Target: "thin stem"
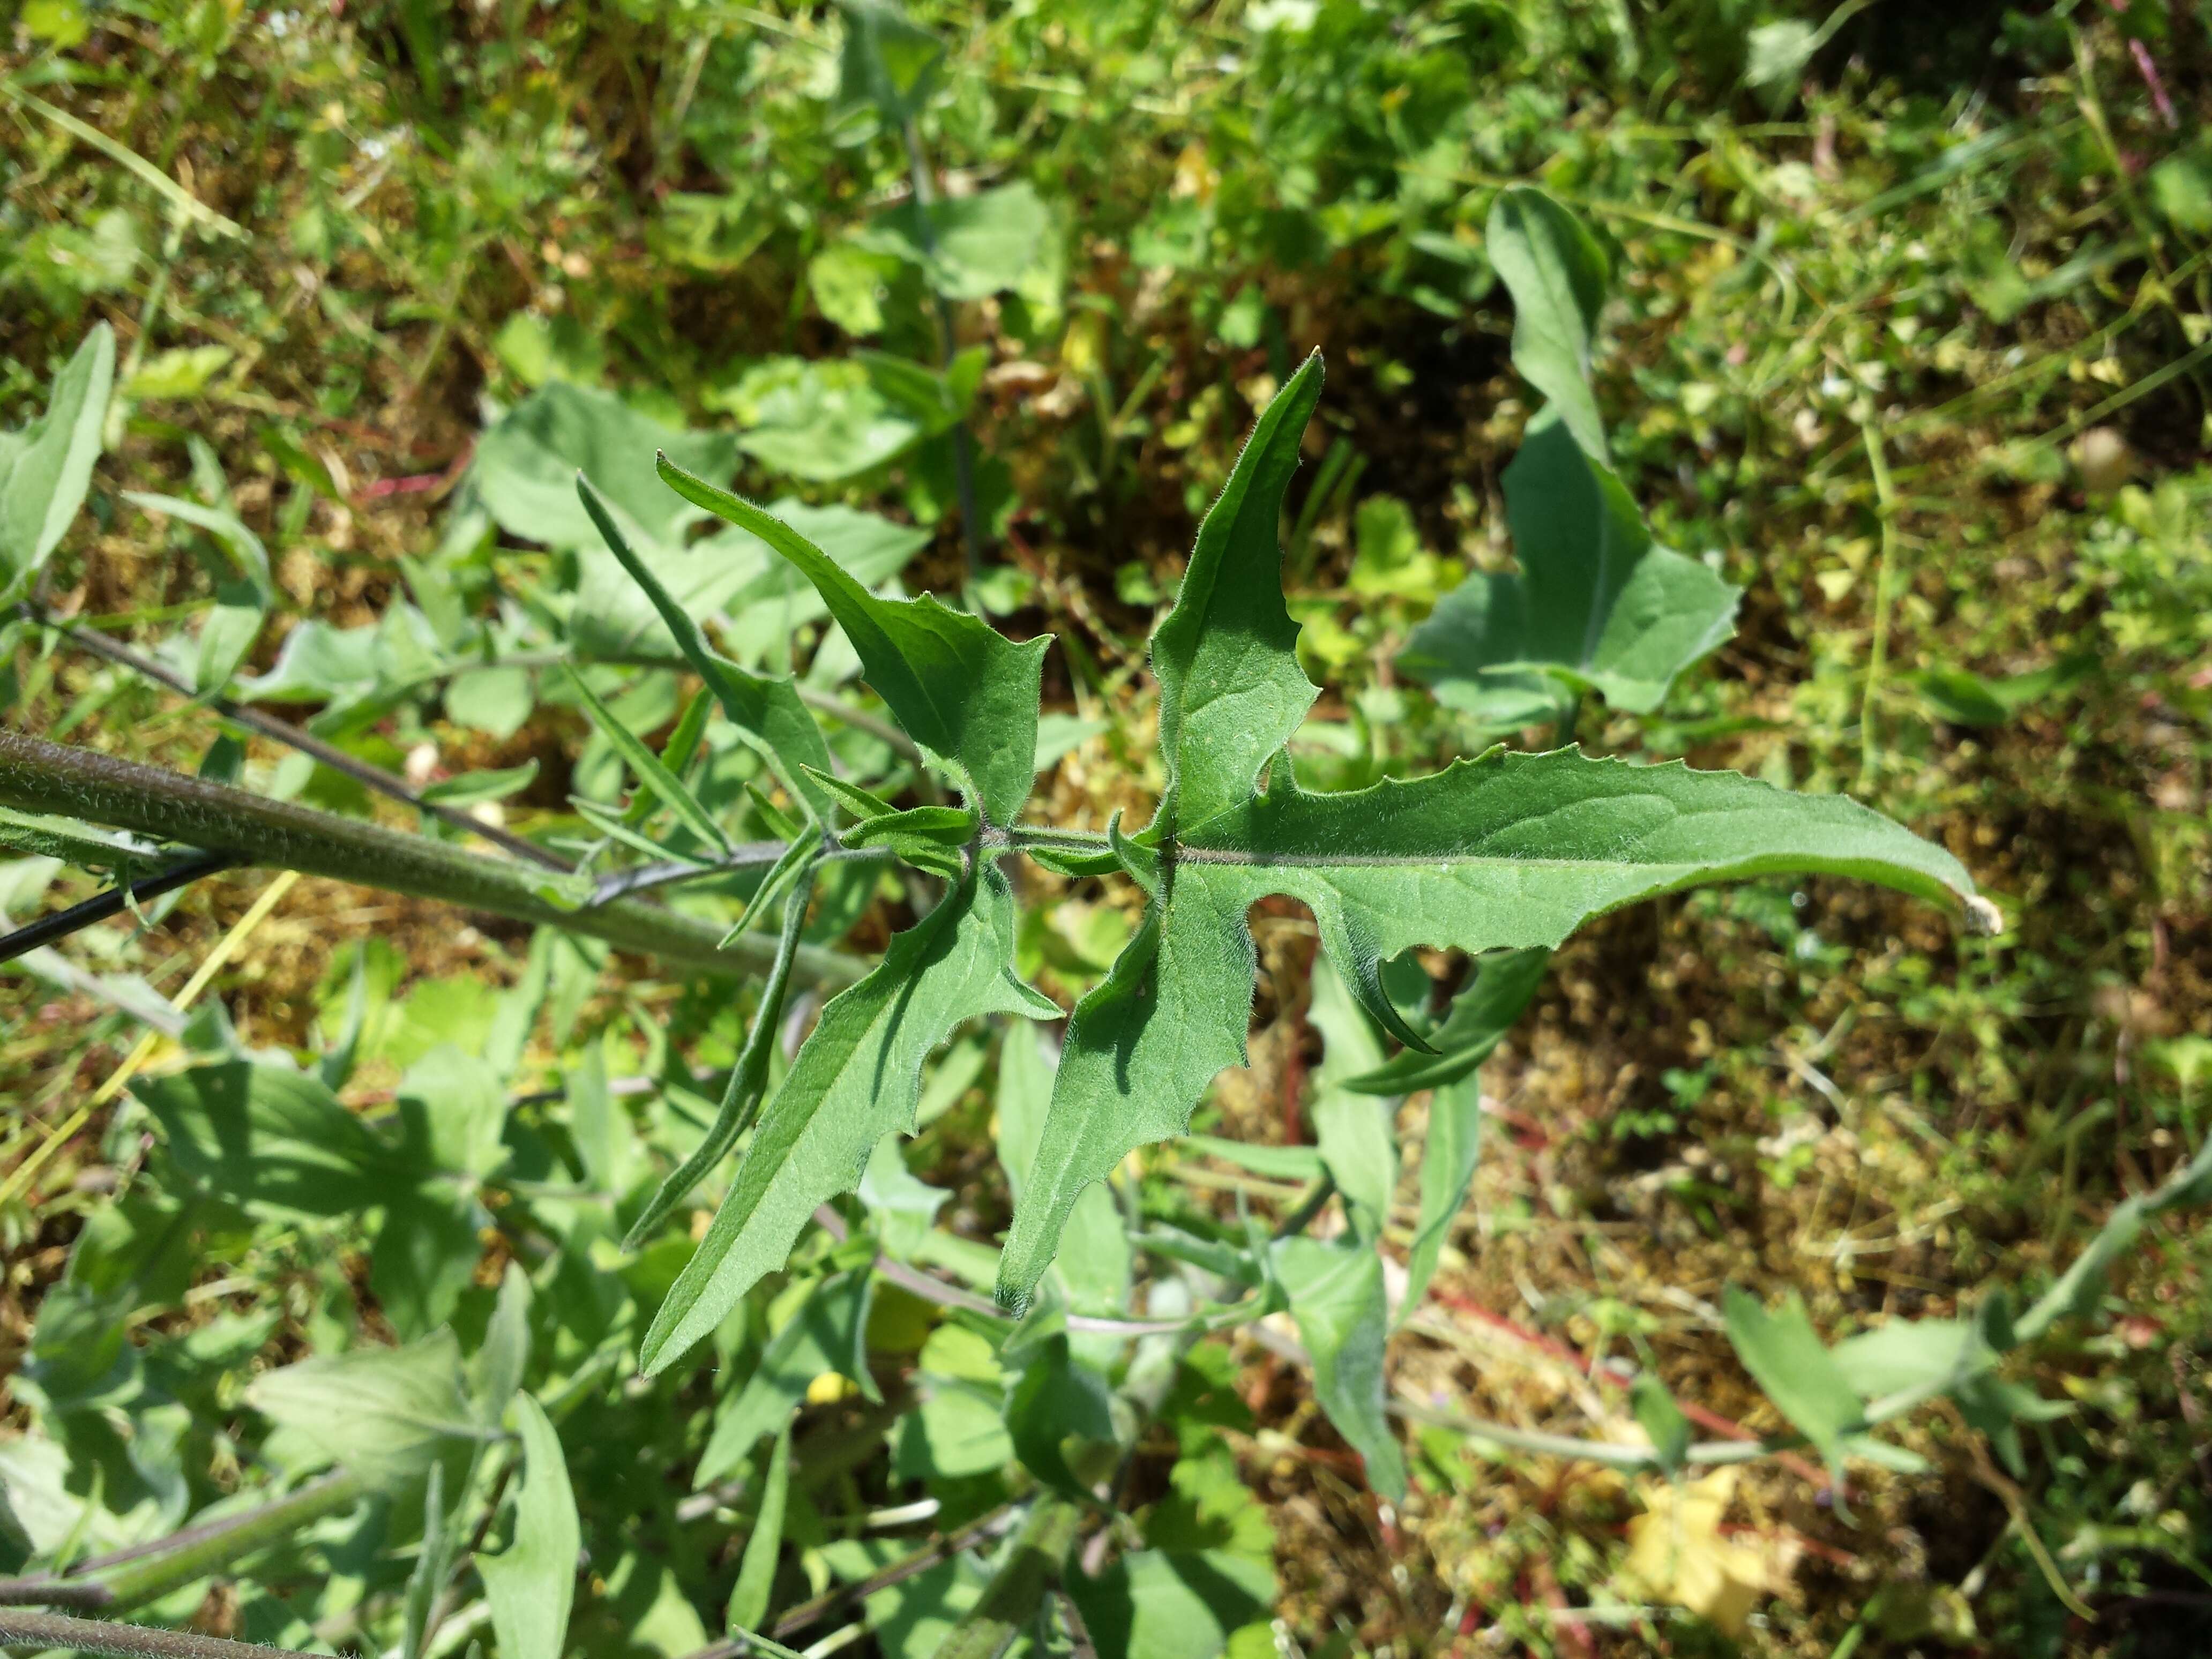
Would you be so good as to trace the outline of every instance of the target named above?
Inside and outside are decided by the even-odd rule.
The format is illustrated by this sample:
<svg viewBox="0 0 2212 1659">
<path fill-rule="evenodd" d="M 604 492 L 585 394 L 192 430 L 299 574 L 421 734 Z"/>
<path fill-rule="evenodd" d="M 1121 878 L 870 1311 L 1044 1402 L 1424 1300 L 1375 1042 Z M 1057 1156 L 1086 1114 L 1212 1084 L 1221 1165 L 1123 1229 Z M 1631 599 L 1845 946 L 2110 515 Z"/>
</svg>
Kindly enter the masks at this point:
<svg viewBox="0 0 2212 1659">
<path fill-rule="evenodd" d="M 747 934 L 725 947 L 714 927 L 628 899 L 586 908 L 568 908 L 544 895 L 546 878 L 516 864 L 191 777 L 6 732 L 0 732 L 0 802 L 22 810 L 63 813 L 235 855 L 244 864 L 284 869 L 453 903 L 601 939 L 623 949 L 711 971 L 738 975 L 765 969 L 775 958 L 771 942 Z M 866 964 L 840 951 L 803 945 L 796 965 L 809 980 L 828 983 L 848 983 L 866 971 Z"/>
<path fill-rule="evenodd" d="M 1009 1553 L 980 1599 L 937 1649 L 935 1659 L 998 1659 L 1034 1619 L 1051 1583 L 1056 1580 L 1079 1527 L 1082 1512 L 1073 1501 L 1049 1493 L 1039 1498 Z"/>
<path fill-rule="evenodd" d="M 127 886 L 118 885 L 64 910 L 43 916 L 0 937 L 0 963 L 13 961 L 33 950 L 52 943 L 120 913 L 130 904 L 149 901 L 234 866 L 236 858 L 228 854 L 198 854 L 180 860 L 166 870 Z"/>
<path fill-rule="evenodd" d="M 1862 789 L 1868 785 L 1875 769 L 1878 740 L 1875 708 L 1885 668 L 1890 623 L 1890 591 L 1897 545 L 1895 519 L 1897 503 L 1893 483 L 1881 440 L 1870 423 L 1862 422 L 1862 434 L 1876 489 L 1881 539 L 1875 598 L 1875 614 L 1869 665 L 1861 710 Z"/>
<path fill-rule="evenodd" d="M 956 479 L 969 580 L 971 584 L 980 576 L 981 567 L 981 527 L 978 522 L 972 434 L 964 417 L 951 426 Z M 932 213 L 934 204 L 933 184 L 916 119 L 910 118 L 904 123 L 902 132 L 916 213 L 919 240 L 926 255 L 934 255 L 936 243 Z M 950 301 L 940 293 L 935 298 L 942 366 L 949 368 L 956 355 L 957 337 L 954 316 Z"/>
<path fill-rule="evenodd" d="M 1005 1534 L 1018 1517 L 1019 1510 L 1010 1504 L 950 1534 L 938 1537 L 920 1550 L 860 1580 L 836 1588 L 791 1608 L 775 1622 L 770 1633 L 779 1641 L 818 1622 L 846 1607 L 914 1577 L 975 1546 Z M 690 1659 L 707 1659 L 735 1651 L 735 1644 L 724 1643 L 692 1656 Z"/>
<path fill-rule="evenodd" d="M 136 672 L 182 695 L 203 701 L 225 719 L 304 753 L 373 791 L 438 818 L 459 830 L 481 836 L 516 856 L 563 872 L 574 867 L 559 855 L 495 825 L 487 824 L 459 809 L 426 800 L 397 775 L 349 754 L 298 726 L 222 696 L 201 697 L 191 684 L 164 665 L 97 632 L 78 627 L 26 605 L 24 614 L 90 653 Z"/>
<path fill-rule="evenodd" d="M 1300 1232 L 1319 1214 L 1336 1191 L 1336 1183 L 1333 1174 L 1326 1171 L 1291 1211 L 1280 1218 L 1271 1237 L 1279 1241 Z"/>
<path fill-rule="evenodd" d="M 319 1519 L 351 1507 L 364 1494 L 363 1482 L 352 1474 L 340 1471 L 264 1505 L 178 1532 L 167 1538 L 82 1563 L 71 1577 L 94 1579 L 107 1594 L 110 1605 L 120 1609 L 138 1604 L 210 1574 L 245 1556 L 288 1537 Z"/>
</svg>

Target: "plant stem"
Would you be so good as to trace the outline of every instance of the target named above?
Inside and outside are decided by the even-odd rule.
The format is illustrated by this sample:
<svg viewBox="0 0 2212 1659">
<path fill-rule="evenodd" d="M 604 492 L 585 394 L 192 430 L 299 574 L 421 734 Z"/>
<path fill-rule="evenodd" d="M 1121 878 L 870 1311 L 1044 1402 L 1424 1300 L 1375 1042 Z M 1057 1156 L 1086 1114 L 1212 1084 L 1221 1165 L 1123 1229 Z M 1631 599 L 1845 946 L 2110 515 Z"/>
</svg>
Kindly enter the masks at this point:
<svg viewBox="0 0 2212 1659">
<path fill-rule="evenodd" d="M 565 872 L 574 866 L 557 854 L 500 828 L 483 823 L 460 809 L 426 801 L 398 776 L 351 755 L 300 726 L 222 696 L 204 699 L 222 717 L 306 754 L 374 792 L 436 817 L 465 832 L 481 836 L 513 854 L 549 868 Z M 82 629 L 26 606 L 26 614 L 84 649 L 189 697 L 199 696 L 190 683 L 162 664 L 91 629 Z"/>
<path fill-rule="evenodd" d="M 129 903 L 143 902 L 231 866 L 236 860 L 229 854 L 196 854 L 177 861 L 167 869 L 132 884 L 120 884 L 64 910 L 44 916 L 0 937 L 0 963 L 9 962 L 120 913 Z"/>
<path fill-rule="evenodd" d="M 1033 1620 L 1052 1581 L 1057 1577 L 1080 1523 L 1081 1510 L 1069 1499 L 1049 1494 L 1040 1498 L 1004 1561 L 981 1598 L 936 1650 L 935 1659 L 997 1659 Z"/>
<path fill-rule="evenodd" d="M 180 1532 L 156 1542 L 82 1565 L 72 1577 L 90 1579 L 108 1593 L 108 1606 L 119 1610 L 142 1603 L 216 1571 L 233 1562 L 289 1536 L 317 1521 L 351 1507 L 364 1493 L 360 1479 L 341 1471 L 264 1505 Z"/>
<path fill-rule="evenodd" d="M 0 731 L 0 802 L 23 810 L 65 814 L 235 855 L 240 863 L 284 869 L 459 904 L 526 922 L 591 935 L 618 947 L 708 971 L 738 975 L 764 970 L 774 960 L 774 943 L 749 934 L 723 947 L 716 929 L 631 899 L 570 910 L 541 895 L 546 878 L 517 864 L 150 767 Z M 866 971 L 866 964 L 839 951 L 807 945 L 799 952 L 798 970 L 814 981 L 846 984 Z"/>
<path fill-rule="evenodd" d="M 0 1647 L 34 1651 L 57 1650 L 131 1659 L 265 1659 L 280 1650 L 197 1634 L 125 1624 L 86 1620 L 55 1613 L 0 1609 Z"/>
<path fill-rule="evenodd" d="M 1863 790 L 1869 785 L 1875 769 L 1878 744 L 1875 705 L 1886 664 L 1890 621 L 1890 589 L 1897 546 L 1895 490 L 1881 441 L 1870 423 L 1862 422 L 1862 432 L 1876 489 L 1881 546 L 1877 568 L 1872 640 L 1861 712 L 1862 766 L 1859 781 Z"/>
<path fill-rule="evenodd" d="M 969 580 L 971 585 L 980 575 L 981 568 L 981 527 L 978 523 L 972 433 L 964 417 L 953 424 L 951 430 L 957 486 Z M 925 254 L 933 255 L 937 246 L 932 216 L 935 191 L 916 119 L 908 118 L 902 129 L 920 241 Z M 957 337 L 951 303 L 940 293 L 934 296 L 943 366 L 949 368 L 956 355 Z"/>
</svg>

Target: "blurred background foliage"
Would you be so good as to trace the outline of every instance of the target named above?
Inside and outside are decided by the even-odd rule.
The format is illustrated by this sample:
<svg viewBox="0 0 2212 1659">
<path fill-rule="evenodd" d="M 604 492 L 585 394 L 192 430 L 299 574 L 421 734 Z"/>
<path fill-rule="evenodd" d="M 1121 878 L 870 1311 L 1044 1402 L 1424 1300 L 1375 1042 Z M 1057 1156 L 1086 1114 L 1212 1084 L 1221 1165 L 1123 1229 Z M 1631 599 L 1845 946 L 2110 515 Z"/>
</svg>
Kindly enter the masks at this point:
<svg viewBox="0 0 2212 1659">
<path fill-rule="evenodd" d="M 387 617 L 399 601 L 483 615 L 556 561 L 503 538 L 471 466 L 486 430 L 561 385 L 617 392 L 629 411 L 735 441 L 747 495 L 868 510 L 917 532 L 887 555 L 916 591 L 963 579 L 954 434 L 884 360 L 953 361 L 943 380 L 969 413 L 983 574 L 976 588 L 1001 627 L 1054 633 L 1047 702 L 1070 744 L 1043 785 L 1058 822 L 1142 810 L 1152 711 L 1141 647 L 1252 415 L 1310 348 L 1328 356 L 1286 578 L 1326 696 L 1300 747 L 1329 787 L 1350 787 L 1457 751 L 1467 719 L 1405 683 L 1397 659 L 1413 628 L 1468 572 L 1506 568 L 1499 473 L 1534 401 L 1506 358 L 1511 318 L 1482 228 L 1498 189 L 1540 181 L 1593 224 L 1617 268 L 1596 364 L 1617 464 L 1656 535 L 1746 589 L 1737 635 L 1656 714 L 1590 713 L 1587 744 L 1736 767 L 1800 788 L 1846 788 L 1945 842 L 2011 922 L 1975 942 L 1885 896 L 1828 885 L 1753 887 L 1638 909 L 1562 952 L 1536 1007 L 1485 1074 L 1498 1104 L 1470 1224 L 1396 1356 L 1439 1405 L 1540 1423 L 1586 1389 L 1578 1368 L 1610 1350 L 1657 1364 L 1676 1395 L 1773 1428 L 1720 1334 L 1723 1282 L 1796 1287 L 1839 1334 L 1883 1313 L 1942 1313 L 1991 1279 L 2032 1279 L 2201 1144 L 2212 1101 L 2212 34 L 2192 0 L 1084 0 L 917 7 L 913 20 L 945 44 L 913 132 L 960 234 L 918 246 L 907 137 L 839 82 L 838 13 L 649 0 L 237 3 L 26 0 L 0 35 L 0 405 L 13 421 L 96 319 L 119 335 L 106 464 L 50 601 L 92 628 L 148 640 L 219 606 L 225 560 L 191 525 L 125 500 L 119 484 L 231 514 L 265 545 L 276 583 L 244 667 L 270 672 L 289 635 Z M 1418 1433 L 1406 1508 L 1378 1510 L 1296 1374 L 1257 1348 L 1221 1351 L 1224 1431 L 1188 1430 L 1176 1492 L 1206 1468 L 1260 1500 L 1182 1493 L 1273 1537 L 1282 1637 L 1310 1651 L 2194 1653 L 2212 1601 L 2212 1287 L 2202 1219 L 2164 1218 L 2121 1269 L 2106 1316 L 2045 1346 L 2040 1391 L 2075 1407 L 2025 1434 L 2026 1464 L 2008 1474 L 1974 1435 L 1939 1419 L 1910 1436 L 1936 1466 L 1872 1479 L 1847 1523 L 1787 1468 L 1745 1475 L 1703 1522 L 1716 1571 L 1756 1585 L 1755 1617 L 1644 1562 L 1647 1613 L 1624 1626 L 1577 1619 L 1634 1552 L 1628 1517 L 1674 1501 L 1540 1457 L 1473 1457 L 1455 1437 Z M 243 1041 L 304 1048 L 340 1022 L 356 962 L 377 988 L 360 1085 L 385 1098 L 448 1040 L 482 1042 L 527 942 L 320 882 L 293 890 L 215 985 Z M 593 1650 L 688 1651 L 713 1607 L 718 1537 L 662 1472 L 697 1456 L 673 1391 L 642 1440 L 566 1431 L 587 1534 L 623 1567 L 579 1601 Z M 188 1449 L 139 1474 L 204 1495 L 238 1478 L 206 1423 L 273 1358 L 344 1346 L 386 1316 L 349 1259 L 281 1238 L 204 1243 L 200 1284 L 156 1325 L 163 1343 L 219 1347 Z M 347 746 L 422 782 L 538 768 L 501 804 L 507 822 L 612 796 L 618 768 L 569 703 L 372 696 L 331 725 Z M 0 1352 L 14 1365 L 67 1324 L 41 1313 L 127 1148 L 98 1121 L 0 1206 Z M 13 975 L 0 984 L 11 1165 L 66 1116 L 133 1041 L 132 1029 L 83 994 Z M 11 638 L 11 723 L 191 768 L 214 729 L 141 678 Z M 562 946 L 541 1048 L 613 1054 L 619 1072 L 660 1069 L 664 1044 L 714 1059 L 725 1012 Z M 1297 917 L 1263 918 L 1255 1067 L 1216 1095 L 1216 1131 L 1269 1143 L 1305 1139 L 1304 966 Z M 143 933 L 120 924 L 84 937 L 94 965 L 173 989 L 246 908 L 244 878 L 196 888 Z M 1079 992 L 1111 958 L 1131 921 L 1097 884 L 1046 883 L 1026 969 Z M 988 1178 L 989 1078 L 959 1048 L 939 1068 L 945 1106 L 908 1161 L 939 1186 Z M 264 785 L 365 810 L 343 781 L 254 744 L 246 775 Z M 653 1256 L 589 1294 L 651 1307 L 673 1266 Z M 677 712 L 673 686 L 641 695 L 631 723 L 658 733 Z M 469 1294 L 479 1322 L 499 1279 L 493 1244 Z M 199 1610 L 207 1628 L 260 1629 L 225 1607 Z M 33 1420 L 33 1393 L 9 1395 L 11 1424 Z"/>
</svg>

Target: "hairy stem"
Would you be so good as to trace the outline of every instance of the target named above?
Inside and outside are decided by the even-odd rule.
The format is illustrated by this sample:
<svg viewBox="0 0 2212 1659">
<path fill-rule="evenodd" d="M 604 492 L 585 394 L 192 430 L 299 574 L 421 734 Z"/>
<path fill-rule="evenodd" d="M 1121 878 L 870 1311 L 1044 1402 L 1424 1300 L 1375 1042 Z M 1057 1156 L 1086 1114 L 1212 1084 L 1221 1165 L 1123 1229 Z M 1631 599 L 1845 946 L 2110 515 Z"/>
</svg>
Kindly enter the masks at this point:
<svg viewBox="0 0 2212 1659">
<path fill-rule="evenodd" d="M 619 948 L 709 971 L 741 975 L 764 970 L 775 958 L 774 943 L 749 934 L 723 947 L 718 930 L 631 899 L 570 910 L 540 895 L 545 878 L 512 862 L 113 757 L 0 731 L 0 803 L 24 810 L 77 817 L 236 856 L 240 863 L 286 869 L 449 902 L 601 939 Z M 839 951 L 804 945 L 795 967 L 811 981 L 839 985 L 860 977 L 866 965 Z"/>
<path fill-rule="evenodd" d="M 31 1651 L 60 1650 L 128 1659 L 266 1659 L 278 1650 L 184 1632 L 83 1620 L 48 1613 L 0 1609 L 0 1647 Z"/>
<path fill-rule="evenodd" d="M 554 870 L 571 868 L 567 860 L 498 827 L 483 823 L 460 809 L 427 801 L 397 775 L 353 756 L 295 725 L 217 696 L 206 701 L 223 718 L 304 753 L 373 791 L 434 817 L 463 831 L 483 837 L 512 854 Z M 191 683 L 163 665 L 89 629 L 83 629 L 27 607 L 27 613 L 82 648 L 190 697 L 198 695 Z"/>
</svg>

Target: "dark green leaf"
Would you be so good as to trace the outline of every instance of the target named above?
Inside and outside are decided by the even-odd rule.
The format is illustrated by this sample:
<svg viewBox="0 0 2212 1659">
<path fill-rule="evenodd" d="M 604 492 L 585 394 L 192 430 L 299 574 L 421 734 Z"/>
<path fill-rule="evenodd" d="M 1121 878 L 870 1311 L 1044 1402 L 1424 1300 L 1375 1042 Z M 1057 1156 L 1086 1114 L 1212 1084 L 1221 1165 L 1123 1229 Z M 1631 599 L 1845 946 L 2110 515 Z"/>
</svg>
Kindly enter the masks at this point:
<svg viewBox="0 0 2212 1659">
<path fill-rule="evenodd" d="M 692 476 L 663 459 L 661 474 L 678 492 L 765 540 L 808 576 L 859 654 L 870 683 L 910 737 L 963 787 L 990 824 L 1002 827 L 1013 823 L 1032 786 L 1042 663 L 1049 636 L 1016 645 L 971 615 L 948 610 L 927 595 L 918 600 L 878 600 L 805 538 L 757 507 Z"/>
<path fill-rule="evenodd" d="M 1443 1024 L 1429 1036 L 1431 1054 L 1408 1048 L 1376 1068 L 1345 1080 L 1344 1087 L 1353 1091 L 1382 1095 L 1406 1095 L 1422 1089 L 1440 1088 L 1471 1076 L 1510 1030 L 1540 985 L 1552 954 L 1547 949 L 1536 948 L 1494 953 L 1480 960 L 1474 980 L 1457 994 Z"/>
</svg>

